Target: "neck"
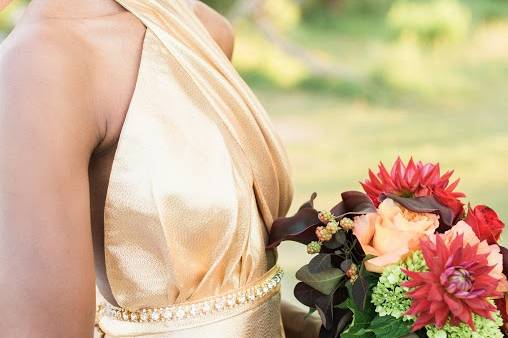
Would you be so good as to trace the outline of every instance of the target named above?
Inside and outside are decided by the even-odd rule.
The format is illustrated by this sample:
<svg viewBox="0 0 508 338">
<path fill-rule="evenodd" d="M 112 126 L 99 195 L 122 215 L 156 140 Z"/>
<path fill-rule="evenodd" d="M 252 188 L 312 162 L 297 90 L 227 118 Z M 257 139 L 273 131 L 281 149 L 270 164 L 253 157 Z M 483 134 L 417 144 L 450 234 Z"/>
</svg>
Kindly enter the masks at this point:
<svg viewBox="0 0 508 338">
<path fill-rule="evenodd" d="M 45 17 L 56 18 L 88 18 L 113 15 L 124 12 L 124 9 L 114 0 L 32 0 L 26 10 L 33 13 L 35 12 Z"/>
</svg>

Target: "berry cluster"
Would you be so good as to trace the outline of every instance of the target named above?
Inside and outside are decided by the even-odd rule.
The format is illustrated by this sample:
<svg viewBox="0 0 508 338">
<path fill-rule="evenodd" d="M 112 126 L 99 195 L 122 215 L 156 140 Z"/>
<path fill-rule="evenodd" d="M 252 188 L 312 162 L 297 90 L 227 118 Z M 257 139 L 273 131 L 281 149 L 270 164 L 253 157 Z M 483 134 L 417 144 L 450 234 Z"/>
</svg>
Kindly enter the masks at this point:
<svg viewBox="0 0 508 338">
<path fill-rule="evenodd" d="M 320 252 L 323 241 L 324 242 L 330 241 L 335 234 L 341 229 L 348 231 L 353 229 L 355 223 L 351 219 L 346 217 L 341 219 L 340 222 L 337 222 L 336 218 L 331 212 L 327 211 L 322 211 L 318 213 L 318 217 L 321 222 L 327 226 L 318 226 L 315 231 L 316 236 L 319 241 L 314 241 L 310 242 L 307 246 L 307 252 L 310 254 L 315 254 Z"/>
</svg>

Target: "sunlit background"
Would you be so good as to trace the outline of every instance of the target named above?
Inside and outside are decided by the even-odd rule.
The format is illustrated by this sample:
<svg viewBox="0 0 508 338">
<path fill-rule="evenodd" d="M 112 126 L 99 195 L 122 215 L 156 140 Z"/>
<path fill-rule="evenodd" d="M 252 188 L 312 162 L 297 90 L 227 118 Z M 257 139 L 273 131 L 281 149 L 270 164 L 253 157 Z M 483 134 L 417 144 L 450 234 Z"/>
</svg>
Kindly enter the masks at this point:
<svg viewBox="0 0 508 338">
<path fill-rule="evenodd" d="M 439 161 L 444 169 L 456 168 L 456 176 L 462 178 L 460 189 L 468 194 L 472 203 L 484 203 L 496 209 L 503 218 L 508 221 L 508 176 L 506 172 L 508 163 L 508 1 L 501 0 L 211 0 L 208 3 L 229 17 L 234 23 L 238 35 L 234 64 L 266 106 L 287 148 L 292 163 L 296 194 L 292 211 L 314 191 L 318 192 L 317 206 L 327 208 L 338 202 L 338 192 L 348 189 L 359 189 L 358 181 L 366 177 L 367 169 L 376 167 L 379 160 L 390 163 L 399 155 L 406 159 L 413 156 L 424 161 Z M 287 272 L 285 293 L 291 295 L 294 270 L 308 259 L 303 245 L 285 243 L 279 253 Z M 5 36 L 22 10 L 24 1 L 17 1 L 0 15 L 0 36 Z"/>
</svg>

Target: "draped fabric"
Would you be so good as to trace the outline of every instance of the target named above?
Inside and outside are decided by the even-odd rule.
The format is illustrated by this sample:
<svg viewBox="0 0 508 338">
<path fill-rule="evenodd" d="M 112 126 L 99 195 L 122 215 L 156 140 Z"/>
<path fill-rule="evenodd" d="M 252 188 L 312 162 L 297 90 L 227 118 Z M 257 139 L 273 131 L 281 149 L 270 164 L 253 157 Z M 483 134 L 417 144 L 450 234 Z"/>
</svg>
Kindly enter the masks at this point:
<svg viewBox="0 0 508 338">
<path fill-rule="evenodd" d="M 223 53 L 184 0 L 116 0 L 147 26 L 136 87 L 122 130 L 115 155 L 106 198 L 104 221 L 106 272 L 115 299 L 121 307 L 131 310 L 147 307 L 159 307 L 202 299 L 243 287 L 261 278 L 270 267 L 265 248 L 268 232 L 274 218 L 284 215 L 289 208 L 292 192 L 286 156 L 273 130 L 266 113 L 251 91 L 241 79 Z M 209 331 L 209 337 L 226 337 L 220 332 L 237 327 L 239 333 L 230 337 L 254 337 L 251 325 L 256 322 L 273 326 L 273 317 L 280 322 L 277 297 L 273 297 L 262 308 L 234 316 Z M 98 323 L 110 337 L 134 336 L 167 337 L 203 337 L 203 329 L 187 328 L 185 333 L 159 328 L 139 332 L 141 325 L 129 332 L 132 323 Z M 280 324 L 270 334 L 258 337 L 280 337 Z"/>
</svg>

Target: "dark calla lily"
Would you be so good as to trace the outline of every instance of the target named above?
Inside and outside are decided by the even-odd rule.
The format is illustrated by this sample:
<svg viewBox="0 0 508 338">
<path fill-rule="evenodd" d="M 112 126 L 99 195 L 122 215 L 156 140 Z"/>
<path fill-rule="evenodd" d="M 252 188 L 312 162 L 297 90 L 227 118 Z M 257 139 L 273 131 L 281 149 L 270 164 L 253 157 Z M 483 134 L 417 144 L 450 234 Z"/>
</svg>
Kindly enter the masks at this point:
<svg viewBox="0 0 508 338">
<path fill-rule="evenodd" d="M 289 240 L 299 242 L 303 244 L 309 244 L 315 237 L 315 229 L 320 223 L 318 216 L 318 212 L 314 207 L 313 202 L 317 195 L 316 193 L 313 193 L 309 201 L 303 204 L 295 215 L 291 217 L 281 218 L 277 219 L 273 224 L 270 233 L 269 242 L 267 248 L 271 249 L 277 247 L 282 241 Z"/>
<path fill-rule="evenodd" d="M 342 202 L 333 207 L 331 211 L 336 217 L 340 219 L 344 217 L 351 217 L 361 215 L 372 212 L 376 212 L 376 208 L 370 199 L 367 195 L 361 192 L 355 191 L 348 191 L 341 194 Z"/>
<path fill-rule="evenodd" d="M 271 249 L 276 247 L 283 241 L 289 240 L 298 242 L 303 244 L 307 244 L 316 239 L 315 234 L 316 227 L 323 225 L 318 217 L 319 212 L 314 207 L 314 201 L 318 194 L 313 193 L 309 201 L 302 205 L 294 216 L 278 219 L 273 223 L 267 248 Z M 375 206 L 367 195 L 363 193 L 355 191 L 349 191 L 341 194 L 343 200 L 330 210 L 337 220 L 339 220 L 345 217 L 350 217 L 376 211 Z M 333 245 L 331 242 L 329 245 Z M 329 249 L 334 249 L 338 247 Z"/>
</svg>

